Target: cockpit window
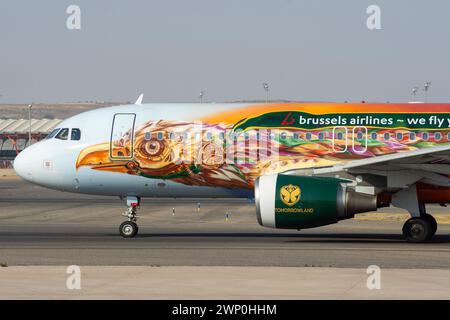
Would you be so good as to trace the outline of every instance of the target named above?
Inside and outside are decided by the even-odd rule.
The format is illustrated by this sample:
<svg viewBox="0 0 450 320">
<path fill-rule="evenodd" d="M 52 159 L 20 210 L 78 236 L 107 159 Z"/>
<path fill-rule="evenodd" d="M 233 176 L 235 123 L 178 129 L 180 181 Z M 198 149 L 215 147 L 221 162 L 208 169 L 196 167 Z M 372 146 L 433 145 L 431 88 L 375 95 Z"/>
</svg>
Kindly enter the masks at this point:
<svg viewBox="0 0 450 320">
<path fill-rule="evenodd" d="M 52 138 L 57 134 L 60 129 L 61 128 L 55 128 L 57 129 L 54 129 L 47 135 L 46 139 L 50 139 Z"/>
<path fill-rule="evenodd" d="M 76 128 L 73 128 L 71 131 L 71 140 L 80 140 L 81 137 L 81 133 L 80 129 Z"/>
<path fill-rule="evenodd" d="M 68 138 L 69 133 L 69 129 L 68 128 L 64 128 L 60 130 L 58 134 L 57 134 L 55 138 L 58 139 L 63 140 L 67 140 Z"/>
</svg>

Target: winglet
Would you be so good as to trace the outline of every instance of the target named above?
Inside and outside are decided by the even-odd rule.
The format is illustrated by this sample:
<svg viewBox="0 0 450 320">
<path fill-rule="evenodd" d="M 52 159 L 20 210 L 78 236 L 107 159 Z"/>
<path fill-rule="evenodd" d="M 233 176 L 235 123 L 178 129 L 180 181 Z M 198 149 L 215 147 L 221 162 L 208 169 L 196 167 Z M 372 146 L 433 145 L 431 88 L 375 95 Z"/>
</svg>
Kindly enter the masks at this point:
<svg viewBox="0 0 450 320">
<path fill-rule="evenodd" d="M 137 105 L 141 105 L 143 100 L 143 96 L 145 95 L 141 94 L 140 95 L 136 101 L 135 104 Z"/>
</svg>

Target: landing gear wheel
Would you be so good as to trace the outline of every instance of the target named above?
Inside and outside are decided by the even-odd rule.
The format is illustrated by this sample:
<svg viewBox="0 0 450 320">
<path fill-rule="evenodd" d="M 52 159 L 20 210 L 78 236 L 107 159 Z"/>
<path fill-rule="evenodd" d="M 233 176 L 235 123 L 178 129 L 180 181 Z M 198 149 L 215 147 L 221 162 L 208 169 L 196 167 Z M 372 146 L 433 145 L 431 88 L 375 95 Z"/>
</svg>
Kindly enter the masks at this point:
<svg viewBox="0 0 450 320">
<path fill-rule="evenodd" d="M 408 242 L 418 243 L 425 242 L 431 239 L 433 235 L 433 228 L 432 224 L 431 219 L 423 218 L 419 218 L 413 217 L 406 221 L 403 227 L 403 234 L 405 238 Z"/>
<path fill-rule="evenodd" d="M 131 221 L 126 221 L 122 223 L 119 228 L 120 235 L 125 238 L 131 238 L 136 236 L 138 232 L 138 228 L 139 229 L 136 223 Z"/>
<path fill-rule="evenodd" d="M 432 235 L 433 237 L 437 230 L 437 223 L 434 217 L 431 215 L 427 213 L 426 213 L 422 215 L 422 218 L 429 220 L 431 224 L 432 228 Z"/>
</svg>

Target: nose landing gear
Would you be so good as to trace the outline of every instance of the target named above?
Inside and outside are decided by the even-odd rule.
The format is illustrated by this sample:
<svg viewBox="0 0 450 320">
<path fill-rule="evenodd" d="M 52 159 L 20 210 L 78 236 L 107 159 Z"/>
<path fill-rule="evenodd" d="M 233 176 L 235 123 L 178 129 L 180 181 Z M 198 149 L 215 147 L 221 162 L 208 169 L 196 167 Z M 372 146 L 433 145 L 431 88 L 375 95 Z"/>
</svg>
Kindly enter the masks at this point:
<svg viewBox="0 0 450 320">
<path fill-rule="evenodd" d="M 119 232 L 122 237 L 126 238 L 130 238 L 135 237 L 138 233 L 139 228 L 136 222 L 138 217 L 137 212 L 138 207 L 139 209 L 140 203 L 140 198 L 133 196 L 128 196 L 126 199 L 127 205 L 127 209 L 122 215 L 128 218 L 128 220 L 122 223 L 119 228 Z"/>
</svg>

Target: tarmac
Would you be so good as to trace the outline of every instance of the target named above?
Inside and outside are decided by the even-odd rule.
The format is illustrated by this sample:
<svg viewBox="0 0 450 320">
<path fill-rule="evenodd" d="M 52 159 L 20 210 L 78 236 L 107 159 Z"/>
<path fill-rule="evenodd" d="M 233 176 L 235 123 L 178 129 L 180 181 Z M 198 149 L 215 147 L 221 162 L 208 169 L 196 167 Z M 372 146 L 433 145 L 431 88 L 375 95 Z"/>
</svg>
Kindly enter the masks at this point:
<svg viewBox="0 0 450 320">
<path fill-rule="evenodd" d="M 283 267 L 171 267 L 105 266 L 101 267 L 87 266 L 80 267 L 79 280 L 73 280 L 73 273 L 67 273 L 67 266 L 37 266 L 33 267 L 16 267 L 0 268 L 0 299 L 171 299 L 192 300 L 215 299 L 219 300 L 236 299 L 262 300 L 267 299 L 379 299 L 450 299 L 450 270 L 380 269 L 378 282 L 373 282 L 372 273 L 368 274 L 366 269 L 352 268 L 305 268 Z"/>
<path fill-rule="evenodd" d="M 401 226 L 408 215 L 394 208 L 384 209 L 380 212 L 364 214 L 355 219 L 324 227 L 298 231 L 266 229 L 258 225 L 253 204 L 245 200 L 217 199 L 144 199 L 139 215 L 140 233 L 135 239 L 123 239 L 118 235 L 118 226 L 123 220 L 121 214 L 125 208 L 120 199 L 65 193 L 34 186 L 3 170 L 0 174 L 0 265 L 8 266 L 0 269 L 0 298 L 41 298 L 88 299 L 92 298 L 183 299 L 253 299 L 292 299 L 315 298 L 322 299 L 423 298 L 444 299 L 450 297 L 450 249 L 450 210 L 437 206 L 429 206 L 429 212 L 438 217 L 439 227 L 434 242 L 423 244 L 407 244 L 401 237 Z M 85 277 L 83 289 L 72 291 L 65 288 L 66 268 L 70 265 L 79 265 Z M 368 290 L 365 282 L 367 278 L 366 267 L 377 264 L 381 269 L 385 285 L 381 290 Z"/>
</svg>

